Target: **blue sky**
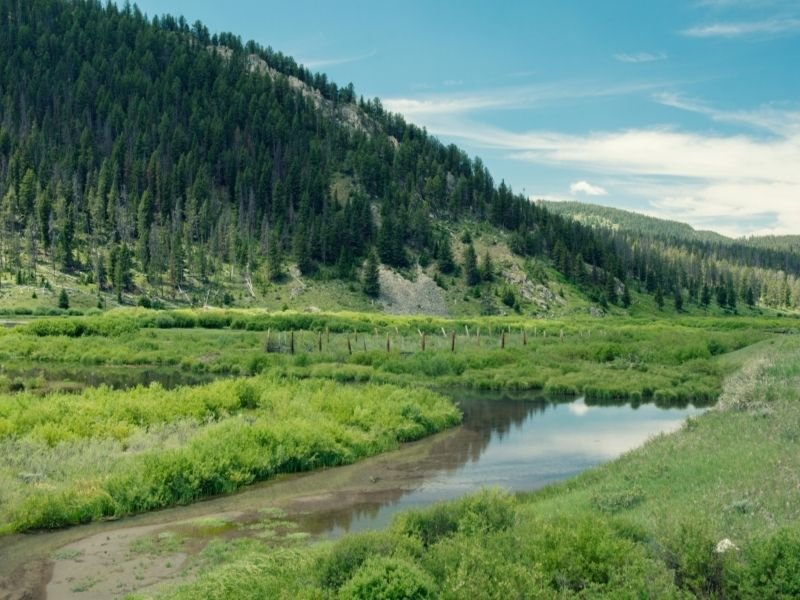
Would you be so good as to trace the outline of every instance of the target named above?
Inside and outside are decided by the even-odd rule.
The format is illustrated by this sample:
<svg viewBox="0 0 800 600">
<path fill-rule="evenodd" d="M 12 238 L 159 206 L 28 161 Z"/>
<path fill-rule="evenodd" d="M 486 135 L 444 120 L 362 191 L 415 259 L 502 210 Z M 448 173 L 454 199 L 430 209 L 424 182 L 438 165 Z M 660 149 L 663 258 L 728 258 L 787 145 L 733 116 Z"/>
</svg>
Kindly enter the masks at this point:
<svg viewBox="0 0 800 600">
<path fill-rule="evenodd" d="M 351 82 L 364 97 L 380 97 L 385 107 L 426 128 L 446 143 L 453 142 L 483 159 L 495 177 L 533 198 L 574 199 L 635 210 L 736 236 L 757 233 L 800 233 L 800 0 L 554 0 L 489 2 L 463 1 L 316 1 L 270 2 L 251 0 L 138 0 L 138 7 L 149 15 L 169 13 L 203 21 L 211 31 L 229 31 L 286 53 L 340 84 Z"/>
</svg>

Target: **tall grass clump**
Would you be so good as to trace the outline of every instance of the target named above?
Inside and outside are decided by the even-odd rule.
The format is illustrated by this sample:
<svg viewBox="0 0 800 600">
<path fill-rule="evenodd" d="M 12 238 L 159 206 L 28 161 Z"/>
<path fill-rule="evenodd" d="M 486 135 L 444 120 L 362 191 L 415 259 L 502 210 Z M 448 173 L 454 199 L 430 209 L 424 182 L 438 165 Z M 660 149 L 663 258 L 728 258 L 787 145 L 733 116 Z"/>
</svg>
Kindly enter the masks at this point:
<svg viewBox="0 0 800 600">
<path fill-rule="evenodd" d="M 0 483 L 5 488 L 0 503 L 0 519 L 16 531 L 72 525 L 101 518 L 142 512 L 232 491 L 278 474 L 346 464 L 396 447 L 399 443 L 420 438 L 458 423 L 461 415 L 448 399 L 428 390 L 376 384 L 354 387 L 316 379 L 286 380 L 264 376 L 245 379 L 217 381 L 207 385 L 166 390 L 157 384 L 119 392 L 105 387 L 89 389 L 80 394 L 53 394 L 45 397 L 27 393 L 0 396 Z M 89 463 L 75 460 L 76 454 L 97 455 L 102 447 L 103 459 Z"/>
</svg>

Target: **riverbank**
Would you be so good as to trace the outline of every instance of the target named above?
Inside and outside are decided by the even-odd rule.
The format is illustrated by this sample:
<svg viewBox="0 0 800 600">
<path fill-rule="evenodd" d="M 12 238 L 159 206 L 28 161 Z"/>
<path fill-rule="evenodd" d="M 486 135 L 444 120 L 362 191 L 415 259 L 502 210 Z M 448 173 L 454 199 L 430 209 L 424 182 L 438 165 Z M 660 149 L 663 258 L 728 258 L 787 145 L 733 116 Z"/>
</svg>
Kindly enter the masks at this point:
<svg viewBox="0 0 800 600">
<path fill-rule="evenodd" d="M 750 598 L 795 597 L 800 593 L 800 407 L 800 339 L 792 337 L 764 342 L 731 359 L 747 365 L 727 380 L 718 408 L 688 422 L 678 433 L 659 437 L 613 462 L 537 492 L 515 496 L 489 491 L 461 500 L 399 515 L 387 531 L 346 537 L 335 543 L 302 549 L 266 549 L 260 545 L 241 545 L 219 556 L 226 560 L 187 586 L 161 595 L 168 598 L 311 597 L 370 597 L 387 588 L 422 597 L 532 597 L 609 596 Z"/>
</svg>

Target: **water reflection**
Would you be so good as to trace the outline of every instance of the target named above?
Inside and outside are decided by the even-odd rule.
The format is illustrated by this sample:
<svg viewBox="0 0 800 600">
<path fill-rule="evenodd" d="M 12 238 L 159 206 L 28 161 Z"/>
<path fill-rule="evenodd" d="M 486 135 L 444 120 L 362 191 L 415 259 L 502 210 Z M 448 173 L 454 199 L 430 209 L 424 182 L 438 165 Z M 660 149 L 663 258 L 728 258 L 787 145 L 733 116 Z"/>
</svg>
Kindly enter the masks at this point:
<svg viewBox="0 0 800 600">
<path fill-rule="evenodd" d="M 555 400 L 540 396 L 522 398 L 501 397 L 467 393 L 459 395 L 458 400 L 464 415 L 464 425 L 451 434 L 424 443 L 424 454 L 405 457 L 399 454 L 392 460 L 383 462 L 364 488 L 338 494 L 335 503 L 299 502 L 295 507 L 304 514 L 300 517 L 301 528 L 313 534 L 337 537 L 344 533 L 384 527 L 396 512 L 407 508 L 424 506 L 436 501 L 456 498 L 485 486 L 497 486 L 513 491 L 533 490 L 549 483 L 572 476 L 599 463 L 612 459 L 646 441 L 651 436 L 677 429 L 686 417 L 700 413 L 702 409 L 691 406 L 662 408 L 651 404 L 632 405 L 622 402 L 587 403 L 583 398 L 568 400 Z"/>
</svg>

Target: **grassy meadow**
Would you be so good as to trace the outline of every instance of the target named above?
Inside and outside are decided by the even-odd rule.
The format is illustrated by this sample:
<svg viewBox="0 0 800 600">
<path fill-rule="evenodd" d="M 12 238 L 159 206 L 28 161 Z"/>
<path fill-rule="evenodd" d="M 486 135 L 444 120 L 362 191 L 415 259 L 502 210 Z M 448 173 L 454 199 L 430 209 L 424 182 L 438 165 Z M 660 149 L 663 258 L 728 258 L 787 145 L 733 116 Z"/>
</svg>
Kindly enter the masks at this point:
<svg viewBox="0 0 800 600">
<path fill-rule="evenodd" d="M 606 319 L 532 320 L 519 317 L 447 319 L 348 314 L 267 313 L 252 311 L 112 311 L 104 315 L 42 319 L 0 331 L 0 392 L 27 390 L 42 394 L 100 383 L 108 372 L 108 383 L 118 385 L 120 370 L 128 368 L 134 383 L 136 373 L 147 369 L 156 380 L 162 372 L 165 384 L 198 378 L 236 377 L 266 374 L 282 377 L 333 379 L 342 383 L 374 382 L 447 388 L 462 387 L 489 390 L 542 390 L 554 394 L 584 394 L 591 399 L 616 398 L 670 402 L 711 401 L 717 396 L 724 371 L 717 358 L 777 333 L 797 328 L 797 320 L 786 318 L 698 318 L 625 320 Z"/>
<path fill-rule="evenodd" d="M 512 496 L 494 489 L 397 516 L 389 530 L 345 537 L 334 543 L 311 544 L 304 538 L 217 540 L 201 553 L 197 580 L 161 593 L 170 598 L 290 597 L 294 598 L 633 597 L 796 597 L 800 590 L 800 531 L 797 527 L 798 456 L 800 357 L 797 320 L 791 317 L 572 318 L 568 319 L 393 317 L 379 314 L 125 309 L 94 315 L 37 318 L 0 331 L 0 534 L 54 528 L 134 514 L 232 492 L 278 474 L 346 464 L 458 424 L 461 415 L 445 394 L 466 388 L 481 390 L 540 390 L 553 395 L 585 394 L 588 403 L 619 399 L 668 405 L 719 403 L 717 408 L 690 422 L 677 434 L 661 437 L 611 463 L 533 494 Z M 732 544 L 725 553 L 715 551 L 724 538 Z"/>
<path fill-rule="evenodd" d="M 25 392 L 0 398 L 0 533 L 59 527 L 142 512 L 232 491 L 278 474 L 344 464 L 397 447 L 399 443 L 417 439 L 458 423 L 461 415 L 447 399 L 431 391 L 376 384 L 344 386 L 331 381 L 276 379 L 266 375 L 167 390 L 157 384 L 118 392 L 105 387 L 87 389 L 81 394 L 37 395 Z"/>
<path fill-rule="evenodd" d="M 158 597 L 219 599 L 249 597 L 302 598 L 692 598 L 792 598 L 800 596 L 800 505 L 797 501 L 800 484 L 800 339 L 794 336 L 769 340 L 725 357 L 722 362 L 747 365 L 727 378 L 718 406 L 688 423 L 677 433 L 658 437 L 613 462 L 537 492 L 514 496 L 490 489 L 455 501 L 399 514 L 387 531 L 346 536 L 335 542 L 272 547 L 251 539 L 214 545 L 214 565 L 189 584 L 162 592 Z"/>
</svg>

